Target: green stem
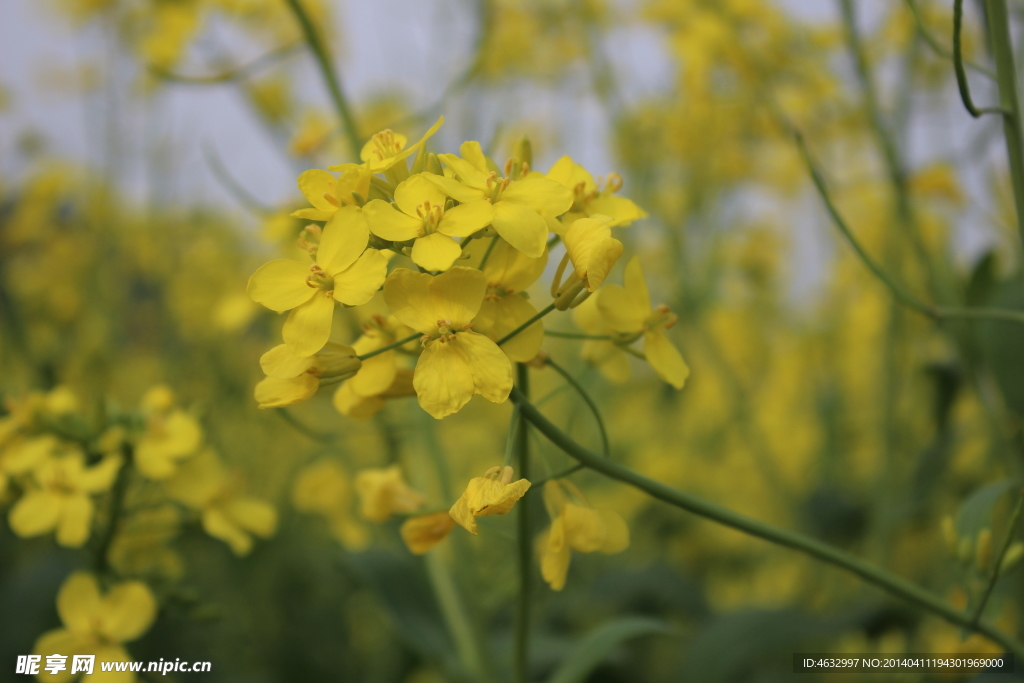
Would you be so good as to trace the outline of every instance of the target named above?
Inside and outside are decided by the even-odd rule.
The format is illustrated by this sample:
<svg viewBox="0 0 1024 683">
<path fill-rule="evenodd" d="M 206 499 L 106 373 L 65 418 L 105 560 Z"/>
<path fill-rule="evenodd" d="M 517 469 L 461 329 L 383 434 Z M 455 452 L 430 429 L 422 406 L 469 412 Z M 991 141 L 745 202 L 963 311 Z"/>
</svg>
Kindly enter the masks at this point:
<svg viewBox="0 0 1024 683">
<path fill-rule="evenodd" d="M 555 304 L 553 302 L 509 333 L 496 342 L 499 346 L 505 343 L 529 327 L 536 322 L 544 317 L 555 309 Z"/>
<path fill-rule="evenodd" d="M 302 5 L 300 0 L 286 0 L 301 27 L 307 43 L 316 60 L 338 115 L 341 120 L 353 154 L 359 154 L 362 147 L 362 142 L 355 119 L 348 103 L 343 93 L 339 78 L 328 55 L 325 47 L 310 17 Z"/>
<path fill-rule="evenodd" d="M 995 62 L 1001 107 L 1009 112 L 1003 119 L 1004 134 L 1007 147 L 1019 232 L 1024 241 L 1024 145 L 1021 118 L 1016 82 L 1015 64 L 1005 0 L 984 0 L 992 44 L 992 53 Z"/>
<path fill-rule="evenodd" d="M 122 446 L 122 454 L 124 462 L 118 472 L 111 490 L 108 520 L 102 534 L 99 538 L 95 560 L 96 575 L 101 576 L 109 570 L 109 553 L 123 516 L 124 504 L 129 482 L 130 472 L 133 466 L 134 450 L 130 444 L 126 443 Z"/>
<path fill-rule="evenodd" d="M 914 0 L 905 0 L 912 13 L 917 27 L 917 31 L 927 45 L 937 54 L 947 59 L 953 60 L 954 56 L 952 52 L 938 41 L 928 30 L 924 23 Z M 982 65 L 976 63 L 969 60 L 963 59 L 962 62 L 967 67 L 994 80 L 996 79 L 996 75 L 994 71 Z"/>
<path fill-rule="evenodd" d="M 865 266 L 886 286 L 901 304 L 934 320 L 959 318 L 997 320 L 1024 324 L 1024 312 L 1005 309 L 942 308 L 924 302 L 912 294 L 892 278 L 867 252 L 857 239 L 831 198 L 822 176 L 812 159 L 802 135 L 799 131 L 794 130 L 793 135 L 799 147 L 813 182 L 833 222 L 847 240 Z"/>
<path fill-rule="evenodd" d="M 552 368 L 565 379 L 567 383 L 571 386 L 587 405 L 596 420 L 600 435 L 602 444 L 602 452 L 605 457 L 610 457 L 610 445 L 605 425 L 597 405 L 578 381 L 567 371 L 548 357 L 546 360 L 546 365 Z"/>
<path fill-rule="evenodd" d="M 963 0 L 954 0 L 953 21 L 953 63 L 958 87 L 962 102 L 970 115 L 975 118 L 979 118 L 985 114 L 1003 114 L 1012 115 L 1012 111 L 999 107 L 993 107 L 977 108 L 974 104 L 969 89 L 969 84 L 962 55 L 962 42 L 961 38 L 962 28 L 962 8 Z"/>
<path fill-rule="evenodd" d="M 414 333 L 414 334 L 375 350 L 368 352 L 365 354 L 357 356 L 359 360 L 363 361 L 388 351 L 395 349 L 424 336 L 420 333 Z"/>
<path fill-rule="evenodd" d="M 987 622 L 972 623 L 972 615 L 955 609 L 938 596 L 913 583 L 806 535 L 773 526 L 745 516 L 642 475 L 614 461 L 601 457 L 576 442 L 551 422 L 529 402 L 526 396 L 515 387 L 509 397 L 520 406 L 523 417 L 555 445 L 587 467 L 612 478 L 632 486 L 662 501 L 723 525 L 781 546 L 791 548 L 847 571 L 901 599 L 905 600 L 939 616 L 952 623 L 980 633 L 1018 657 L 1024 656 L 1024 645 Z"/>
<path fill-rule="evenodd" d="M 537 481 L 533 482 L 532 486 L 539 488 L 549 481 L 564 478 L 584 469 L 584 465 L 577 463 L 577 464 Z"/>
<path fill-rule="evenodd" d="M 972 627 L 978 623 L 1000 575 L 1001 567 L 1006 554 L 1014 539 L 1024 510 L 1024 491 L 1020 491 L 1018 496 L 1018 500 L 1012 514 L 1008 532 L 999 554 L 996 559 L 992 574 L 986 586 L 985 590 L 975 611 L 972 621 Z"/>
<path fill-rule="evenodd" d="M 336 439 L 335 435 L 318 431 L 309 427 L 297 419 L 287 408 L 282 407 L 274 411 L 286 422 L 296 430 L 312 440 L 321 443 L 334 443 Z"/>
<path fill-rule="evenodd" d="M 609 341 L 613 339 L 612 335 L 597 335 L 549 330 L 545 330 L 545 335 L 553 337 L 569 339 L 594 340 L 605 340 Z"/>
<path fill-rule="evenodd" d="M 491 239 L 491 241 L 482 257 L 480 262 L 477 268 L 482 271 L 489 259 L 494 248 L 500 236 L 496 235 Z"/>
<path fill-rule="evenodd" d="M 251 74 L 291 54 L 300 46 L 302 42 L 295 42 L 275 49 L 243 65 L 225 70 L 217 74 L 202 76 L 194 76 L 176 73 L 153 64 L 148 65 L 148 69 L 161 79 L 175 83 L 195 85 L 204 85 L 217 84 L 242 80 Z"/>
<path fill-rule="evenodd" d="M 514 654 L 514 680 L 518 683 L 529 683 L 530 584 L 532 555 L 529 522 L 529 508 L 527 500 L 522 500 L 517 507 L 517 532 L 519 587 L 516 616 Z M 519 476 L 524 479 L 528 479 L 530 473 L 529 466 L 528 428 L 525 420 L 519 419 L 516 425 L 516 449 L 518 457 Z M 529 382 L 528 365 L 517 363 L 517 386 L 514 390 L 520 397 L 529 397 Z M 517 409 L 521 407 L 517 402 Z"/>
</svg>

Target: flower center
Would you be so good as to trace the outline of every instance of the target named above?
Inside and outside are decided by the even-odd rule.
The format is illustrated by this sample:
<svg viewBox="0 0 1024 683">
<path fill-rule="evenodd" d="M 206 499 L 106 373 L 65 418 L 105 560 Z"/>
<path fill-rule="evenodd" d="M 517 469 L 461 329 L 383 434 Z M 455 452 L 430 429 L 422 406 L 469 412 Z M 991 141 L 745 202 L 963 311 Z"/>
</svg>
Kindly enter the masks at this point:
<svg viewBox="0 0 1024 683">
<path fill-rule="evenodd" d="M 332 280 L 319 264 L 314 263 L 309 266 L 310 274 L 306 278 L 306 283 L 308 287 L 319 289 L 324 292 L 329 296 L 333 295 L 334 284 L 333 279 Z"/>
<path fill-rule="evenodd" d="M 383 160 L 396 155 L 402 151 L 403 145 L 396 137 L 392 130 L 387 129 L 374 135 L 372 139 L 373 145 L 371 152 L 378 161 L 383 161 Z"/>
<path fill-rule="evenodd" d="M 492 203 L 496 203 L 501 199 L 501 195 L 511 182 L 511 178 L 505 177 L 499 177 L 497 173 L 492 171 L 486 178 L 486 185 L 485 192 L 488 198 Z"/>
<path fill-rule="evenodd" d="M 678 316 L 672 312 L 667 305 L 659 305 L 645 320 L 643 325 L 645 330 L 661 328 L 670 328 L 677 322 Z"/>
<path fill-rule="evenodd" d="M 436 322 L 438 330 L 436 336 L 424 335 L 421 338 L 421 343 L 424 347 L 432 341 L 436 340 L 442 343 L 447 343 L 456 336 L 458 332 L 468 330 L 473 326 L 473 323 L 466 324 L 459 329 L 452 329 L 457 326 L 449 319 L 440 319 Z"/>
<path fill-rule="evenodd" d="M 422 225 L 419 229 L 419 235 L 423 236 L 435 233 L 444 213 L 444 208 L 440 205 L 432 205 L 430 201 L 425 201 L 416 207 L 417 214 L 422 221 Z"/>
</svg>

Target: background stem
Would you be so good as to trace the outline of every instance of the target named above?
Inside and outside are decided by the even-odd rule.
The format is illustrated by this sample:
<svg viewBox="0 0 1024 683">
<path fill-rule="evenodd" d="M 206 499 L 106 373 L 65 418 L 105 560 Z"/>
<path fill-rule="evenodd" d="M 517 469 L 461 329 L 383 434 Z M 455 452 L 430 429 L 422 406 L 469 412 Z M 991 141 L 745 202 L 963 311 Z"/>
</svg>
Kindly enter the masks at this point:
<svg viewBox="0 0 1024 683">
<path fill-rule="evenodd" d="M 532 559 L 529 520 L 529 498 L 524 498 L 517 507 L 517 523 L 519 590 L 516 616 L 514 661 L 515 679 L 516 683 L 528 683 L 529 675 L 530 577 Z M 526 420 L 520 418 L 513 423 L 516 435 L 515 446 L 519 470 L 519 477 L 525 479 L 529 477 L 529 461 L 528 426 Z M 524 397 L 529 397 L 529 383 L 528 366 L 517 362 L 517 392 Z"/>
</svg>

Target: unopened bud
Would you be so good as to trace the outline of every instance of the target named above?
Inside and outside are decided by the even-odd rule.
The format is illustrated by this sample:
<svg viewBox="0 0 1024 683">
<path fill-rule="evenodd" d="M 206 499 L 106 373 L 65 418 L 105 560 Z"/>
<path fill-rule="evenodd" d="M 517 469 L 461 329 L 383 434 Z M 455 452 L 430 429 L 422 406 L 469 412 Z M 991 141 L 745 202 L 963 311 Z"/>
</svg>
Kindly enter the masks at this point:
<svg viewBox="0 0 1024 683">
<path fill-rule="evenodd" d="M 1007 550 L 1000 565 L 1000 573 L 1006 573 L 1015 566 L 1024 556 L 1024 543 L 1019 542 L 1015 542 Z"/>
<path fill-rule="evenodd" d="M 443 168 L 436 154 L 431 152 L 426 155 L 425 167 L 424 170 L 426 172 L 438 175 L 443 175 Z"/>
<path fill-rule="evenodd" d="M 942 535 L 946 550 L 950 557 L 956 557 L 958 548 L 959 539 L 956 532 L 954 522 L 952 516 L 946 515 L 943 519 L 941 525 Z"/>
<path fill-rule="evenodd" d="M 529 166 L 533 166 L 532 148 L 532 144 L 528 136 L 524 135 L 516 144 L 513 155 Z"/>
</svg>

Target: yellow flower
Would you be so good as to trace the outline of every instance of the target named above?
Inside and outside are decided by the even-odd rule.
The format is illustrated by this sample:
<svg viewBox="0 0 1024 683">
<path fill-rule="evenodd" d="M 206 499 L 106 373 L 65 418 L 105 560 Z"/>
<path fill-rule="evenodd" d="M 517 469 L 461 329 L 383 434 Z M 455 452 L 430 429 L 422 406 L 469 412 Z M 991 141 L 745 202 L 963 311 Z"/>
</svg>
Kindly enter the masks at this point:
<svg viewBox="0 0 1024 683">
<path fill-rule="evenodd" d="M 461 247 L 452 237 L 468 237 L 489 224 L 493 214 L 490 202 L 481 198 L 446 210 L 447 195 L 426 177 L 432 174 L 419 173 L 399 183 L 394 193 L 394 205 L 379 199 L 372 200 L 363 208 L 371 232 L 381 238 L 395 242 L 414 240 L 410 257 L 416 264 L 428 270 L 447 271 L 461 254 Z"/>
<path fill-rule="evenodd" d="M 200 513 L 202 525 L 206 533 L 227 543 L 233 552 L 239 556 L 247 554 L 253 547 L 253 535 L 266 538 L 273 534 L 277 525 L 277 512 L 271 505 L 262 500 L 241 494 L 237 489 L 230 474 L 212 451 L 206 450 L 184 463 L 173 477 L 167 480 L 165 486 L 168 493 L 172 498 Z"/>
<path fill-rule="evenodd" d="M 409 518 L 402 525 L 400 529 L 401 536 L 412 554 L 420 555 L 424 554 L 441 541 L 445 539 L 454 527 L 455 521 L 448 511 L 442 511 Z"/>
<path fill-rule="evenodd" d="M 631 200 L 615 195 L 622 188 L 622 178 L 617 174 L 609 174 L 607 181 L 603 188 L 599 188 L 592 175 L 568 156 L 563 156 L 554 164 L 546 175 L 547 178 L 558 182 L 571 191 L 573 195 L 573 204 L 562 220 L 565 226 L 571 226 L 576 219 L 596 215 L 609 216 L 611 227 L 624 226 L 648 215 Z"/>
<path fill-rule="evenodd" d="M 361 363 L 355 356 L 359 353 L 352 347 L 328 342 L 322 350 L 310 356 L 295 356 L 284 343 L 273 348 L 261 356 L 260 364 L 267 377 L 256 385 L 254 393 L 260 408 L 284 407 L 312 397 L 322 384 L 343 381 L 360 371 Z"/>
<path fill-rule="evenodd" d="M 426 499 L 408 485 L 403 478 L 398 464 L 386 468 L 376 469 L 364 469 L 357 474 L 355 480 L 355 488 L 360 500 L 360 513 L 365 519 L 376 522 L 386 521 L 393 513 L 409 514 L 424 506 Z"/>
<path fill-rule="evenodd" d="M 371 174 L 384 173 L 420 149 L 425 143 L 441 126 L 444 122 L 444 118 L 440 117 L 418 142 L 406 148 L 407 137 L 387 129 L 375 134 L 364 145 L 359 154 L 364 166 Z M 343 170 L 348 165 L 329 166 L 329 170 Z"/>
<path fill-rule="evenodd" d="M 351 307 L 370 301 L 386 276 L 387 258 L 376 249 L 366 249 L 369 234 L 362 212 L 357 207 L 345 207 L 333 215 L 323 231 L 314 262 L 308 266 L 297 261 L 281 259 L 265 263 L 250 278 L 247 290 L 252 299 L 272 310 L 280 312 L 291 310 L 282 330 L 284 342 L 293 353 L 299 356 L 309 356 L 323 348 L 330 335 L 334 311 L 334 300 Z"/>
<path fill-rule="evenodd" d="M 421 341 L 423 348 L 415 369 L 413 383 L 421 407 L 434 417 L 440 419 L 461 409 L 476 393 L 493 402 L 504 402 L 512 388 L 511 363 L 494 341 L 469 329 L 482 304 L 486 291 L 486 278 L 482 272 L 464 267 L 455 267 L 435 277 L 405 269 L 397 269 L 390 274 L 384 286 L 384 299 L 398 320 L 424 335 Z"/>
<path fill-rule="evenodd" d="M 484 155 L 478 141 L 464 142 L 460 148 L 461 157 L 451 154 L 443 154 L 438 157 L 458 179 L 428 174 L 428 179 L 438 185 L 447 195 L 464 204 L 485 200 L 492 204 L 493 216 L 490 222 L 501 237 L 528 257 L 537 258 L 544 252 L 549 232 L 547 219 L 559 216 L 572 206 L 572 194 L 563 186 L 538 174 L 530 174 L 526 164 L 515 167 L 510 163 L 506 169 L 506 177 L 499 177 L 492 163 Z"/>
<path fill-rule="evenodd" d="M 155 598 L 145 583 L 134 581 L 119 583 L 103 594 L 95 577 L 90 574 L 79 572 L 67 577 L 57 596 L 57 608 L 63 627 L 43 634 L 35 643 L 34 652 L 45 657 L 57 653 L 64 655 L 85 654 L 95 655 L 97 661 L 129 662 L 133 661 L 122 645 L 137 639 L 149 629 L 156 617 L 158 608 Z M 111 680 L 136 681 L 134 674 L 103 675 L 97 663 L 93 676 Z M 73 679 L 69 666 L 65 670 L 45 677 L 59 682 Z"/>
<path fill-rule="evenodd" d="M 568 256 L 575 269 L 575 276 L 579 278 L 589 292 L 596 291 L 600 286 L 624 250 L 622 243 L 611 236 L 610 219 L 603 215 L 594 217 L 578 219 L 566 232 L 564 239 Z"/>
<path fill-rule="evenodd" d="M 365 527 L 355 520 L 351 512 L 351 486 L 348 474 L 340 464 L 333 460 L 324 458 L 306 467 L 296 477 L 292 491 L 292 500 L 296 509 L 302 512 L 320 515 L 328 522 L 332 535 L 345 547 L 352 550 L 358 550 L 367 546 L 368 536 Z"/>
<path fill-rule="evenodd" d="M 551 527 L 538 538 L 537 551 L 540 558 L 542 576 L 555 591 L 563 589 L 571 558 L 571 549 L 582 553 L 601 552 L 607 554 L 622 552 L 629 546 L 629 529 L 622 517 L 614 511 L 590 507 L 576 487 L 567 482 L 552 480 L 544 486 L 544 502 L 552 522 Z M 566 488 L 577 497 L 579 504 L 571 502 L 566 497 Z"/>
<path fill-rule="evenodd" d="M 135 464 L 144 476 L 154 479 L 163 479 L 173 474 L 178 461 L 193 455 L 200 447 L 202 439 L 202 431 L 195 419 L 180 409 L 174 407 L 174 397 L 169 388 L 161 385 L 150 389 L 142 399 L 141 406 L 145 414 L 146 430 L 139 439 L 135 448 Z"/>
<path fill-rule="evenodd" d="M 342 384 L 334 394 L 333 404 L 340 413 L 353 418 L 364 419 L 372 416 L 382 408 L 388 399 L 416 395 L 412 385 L 412 371 L 397 366 L 396 350 L 389 350 L 366 359 L 355 376 Z M 363 326 L 364 334 L 352 345 L 358 355 L 370 353 L 410 335 L 410 329 L 398 322 L 397 318 L 375 315 Z"/>
<path fill-rule="evenodd" d="M 624 287 L 609 285 L 598 296 L 598 308 L 611 329 L 627 338 L 642 335 L 644 340 L 644 352 L 648 362 L 658 376 L 677 389 L 682 388 L 689 374 L 689 368 L 675 346 L 668 337 L 665 330 L 676 322 L 676 317 L 664 304 L 653 310 L 638 257 L 633 257 L 625 268 Z"/>
<path fill-rule="evenodd" d="M 17 435 L 5 441 L 0 438 L 0 486 L 0 498 L 5 494 L 10 477 L 23 474 L 38 466 L 43 461 L 59 451 L 60 443 L 53 435 L 45 434 L 38 436 L 27 436 Z"/>
<path fill-rule="evenodd" d="M 547 264 L 547 252 L 539 258 L 529 258 L 499 238 L 482 269 L 487 281 L 487 292 L 474 323 L 475 330 L 496 341 L 519 327 L 539 312 L 522 293 L 539 278 Z M 500 347 L 512 361 L 528 362 L 536 356 L 544 340 L 544 326 L 539 320 Z M 490 240 L 476 240 L 468 249 L 473 263 L 478 263 L 489 247 Z"/>
<path fill-rule="evenodd" d="M 318 111 L 308 111 L 303 114 L 301 122 L 291 139 L 289 145 L 289 152 L 296 156 L 310 156 L 324 148 L 336 127 L 333 121 Z"/>
<path fill-rule="evenodd" d="M 181 556 L 171 544 L 180 531 L 182 511 L 177 505 L 167 503 L 151 508 L 138 510 L 123 519 L 110 546 L 109 557 L 111 566 L 122 576 L 154 575 L 158 577 L 176 579 L 183 575 L 185 566 Z"/>
<path fill-rule="evenodd" d="M 478 532 L 476 517 L 507 514 L 530 487 L 530 482 L 524 479 L 512 481 L 514 475 L 513 468 L 495 466 L 488 469 L 482 476 L 471 479 L 466 489 L 449 511 L 451 518 L 475 536 Z"/>
<path fill-rule="evenodd" d="M 337 178 L 327 171 L 320 169 L 311 169 L 304 172 L 298 178 L 298 187 L 313 208 L 301 209 L 292 213 L 291 217 L 317 221 L 328 221 L 343 206 L 361 207 L 368 199 L 372 174 L 363 165 L 349 164 L 343 167 L 341 175 Z"/>
<path fill-rule="evenodd" d="M 55 531 L 58 545 L 81 548 L 89 538 L 95 507 L 90 496 L 110 488 L 122 464 L 121 457 L 109 456 L 93 467 L 86 467 L 84 455 L 79 451 L 48 458 L 33 471 L 33 480 L 26 491 L 10 511 L 9 522 L 14 533 L 22 537 L 32 537 Z"/>
<path fill-rule="evenodd" d="M 588 340 L 583 342 L 580 352 L 583 359 L 596 366 L 609 381 L 618 384 L 626 383 L 630 379 L 631 372 L 628 354 L 623 350 L 621 346 L 610 340 Z M 574 321 L 585 333 L 596 336 L 611 336 L 614 332 L 608 325 L 598 308 L 597 299 L 591 298 L 579 305 L 574 311 Z"/>
</svg>

